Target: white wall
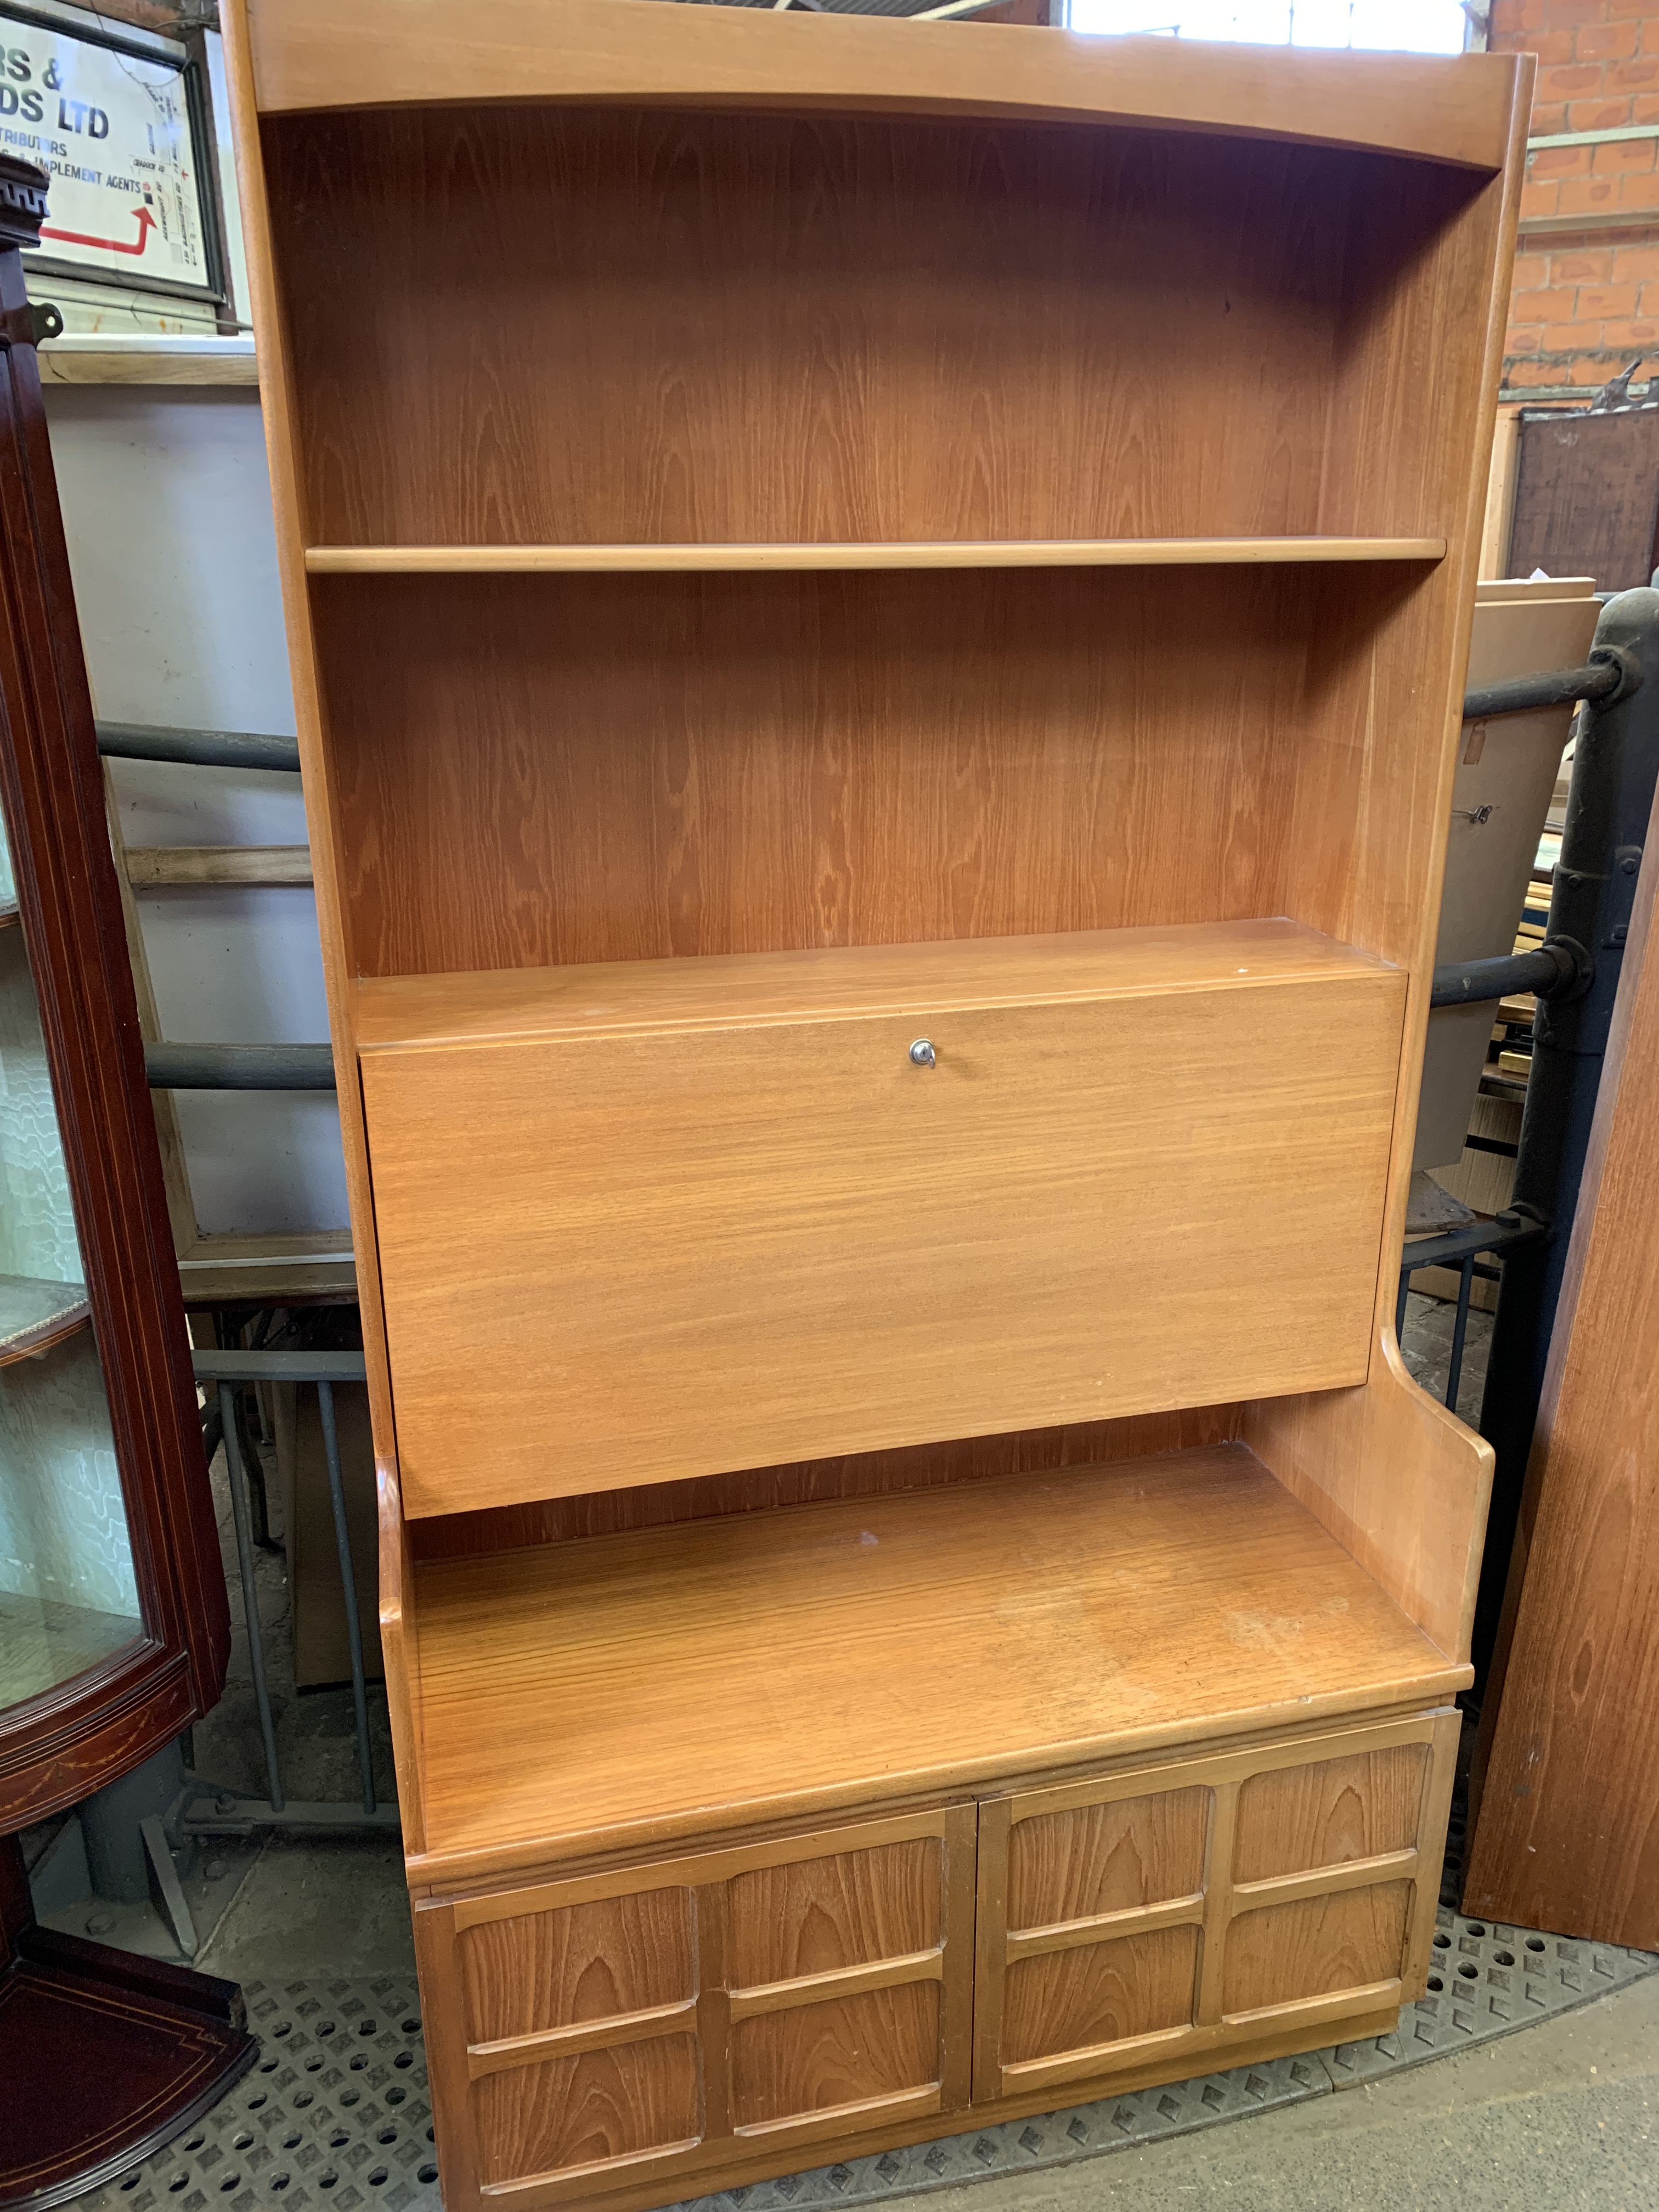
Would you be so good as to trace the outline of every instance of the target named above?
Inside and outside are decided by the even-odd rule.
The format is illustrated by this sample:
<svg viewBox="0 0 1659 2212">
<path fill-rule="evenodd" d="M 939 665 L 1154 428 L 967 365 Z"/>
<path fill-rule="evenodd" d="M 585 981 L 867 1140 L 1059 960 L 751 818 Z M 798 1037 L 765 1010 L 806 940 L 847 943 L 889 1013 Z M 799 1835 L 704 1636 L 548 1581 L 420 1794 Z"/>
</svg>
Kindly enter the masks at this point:
<svg viewBox="0 0 1659 2212">
<path fill-rule="evenodd" d="M 49 386 L 46 404 L 83 639 L 98 714 L 107 720 L 286 733 L 294 730 L 261 417 L 257 392 L 240 387 L 89 385 Z M 179 1042 L 322 1042 L 329 1035 L 311 890 L 228 888 L 154 890 L 139 899 L 143 927 L 164 1036 Z M 298 1231 L 344 1227 L 347 1216 L 336 1105 L 328 1095 L 178 1093 L 177 1101 L 199 1223 L 209 1232 Z M 119 762 L 114 764 L 124 835 L 128 845 L 301 844 L 307 836 L 298 776 Z"/>
</svg>

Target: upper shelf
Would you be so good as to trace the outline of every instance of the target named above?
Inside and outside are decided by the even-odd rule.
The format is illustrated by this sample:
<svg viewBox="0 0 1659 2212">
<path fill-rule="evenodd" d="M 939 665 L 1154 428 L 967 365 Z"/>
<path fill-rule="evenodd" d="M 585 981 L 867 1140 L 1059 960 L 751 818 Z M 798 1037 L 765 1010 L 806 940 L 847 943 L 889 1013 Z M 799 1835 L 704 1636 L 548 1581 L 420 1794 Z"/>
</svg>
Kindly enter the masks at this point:
<svg viewBox="0 0 1659 2212">
<path fill-rule="evenodd" d="M 1133 39 L 1072 37 L 1048 28 L 999 27 L 991 38 L 972 27 L 753 9 L 664 8 L 654 0 L 426 0 L 412 33 L 407 0 L 359 0 L 347 11 L 332 0 L 246 0 L 256 98 L 260 112 L 513 100 L 990 117 L 1149 125 L 1370 149 L 1495 172 L 1506 158 L 1521 58 L 1484 55 L 1445 58 Z"/>
<path fill-rule="evenodd" d="M 1447 553 L 1443 538 L 1264 536 L 1170 538 L 649 544 L 318 545 L 306 549 L 306 565 L 313 574 L 738 572 L 1282 564 L 1375 562 L 1438 562 Z"/>
<path fill-rule="evenodd" d="M 936 1016 L 951 1010 L 1217 990 L 1241 991 L 1383 973 L 1387 963 L 1290 919 L 1276 918 L 897 945 L 842 945 L 807 950 L 361 978 L 353 988 L 356 1041 L 363 1054 L 537 1038 L 570 1038 L 910 1013 Z"/>
</svg>

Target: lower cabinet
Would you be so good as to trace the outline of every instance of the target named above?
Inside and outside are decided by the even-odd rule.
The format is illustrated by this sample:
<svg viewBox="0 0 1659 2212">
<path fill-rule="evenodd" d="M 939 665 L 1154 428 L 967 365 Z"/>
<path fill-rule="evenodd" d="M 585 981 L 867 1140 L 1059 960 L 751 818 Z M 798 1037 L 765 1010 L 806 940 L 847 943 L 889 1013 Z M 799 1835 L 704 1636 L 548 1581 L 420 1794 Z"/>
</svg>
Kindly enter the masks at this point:
<svg viewBox="0 0 1659 2212">
<path fill-rule="evenodd" d="M 814 2143 L 964 2108 L 970 2086 L 975 1807 L 969 1803 L 417 1909 L 416 1921 L 447 2201 L 465 2203 L 451 2185 L 452 2133 L 460 2134 L 477 2185 L 488 2191 L 522 2182 L 546 2203 L 650 2183 L 705 2164 L 738 2164 L 747 2150 Z"/>
<path fill-rule="evenodd" d="M 1115 2075 L 1181 2079 L 1230 2050 L 1313 2047 L 1328 2026 L 1358 2027 L 1394 2011 L 1425 1978 L 1457 1730 L 1456 1714 L 1440 1711 L 1194 1758 L 1175 1757 L 1108 1775 L 485 1894 L 417 1904 L 416 1923 L 445 2197 L 454 2211 L 485 2202 L 664 2203 L 727 2178 L 818 2162 L 831 2142 L 951 2132 L 950 2115 Z"/>
<path fill-rule="evenodd" d="M 1457 1736 L 1457 1715 L 1447 1712 L 1000 1796 L 980 1808 L 974 2099 L 985 2102 L 1155 2063 L 1172 2079 L 1204 2069 L 1212 2051 L 1273 2035 L 1313 2045 L 1324 2022 L 1395 2009 L 1426 1972 Z"/>
</svg>

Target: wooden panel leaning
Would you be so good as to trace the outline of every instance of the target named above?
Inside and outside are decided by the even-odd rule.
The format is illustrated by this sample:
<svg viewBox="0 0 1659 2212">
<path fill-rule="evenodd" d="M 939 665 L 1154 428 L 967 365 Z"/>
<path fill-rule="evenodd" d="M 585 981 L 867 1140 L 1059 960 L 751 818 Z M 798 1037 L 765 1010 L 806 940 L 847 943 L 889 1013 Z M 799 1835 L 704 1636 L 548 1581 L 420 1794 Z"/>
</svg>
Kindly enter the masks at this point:
<svg viewBox="0 0 1659 2212">
<path fill-rule="evenodd" d="M 1057 2101 L 1382 2029 L 1425 1981 L 1490 1455 L 1404 1375 L 1390 1322 L 1531 64 L 1319 54 L 622 0 L 429 0 L 415 40 L 380 0 L 226 0 L 240 171 L 380 1479 L 384 1640 L 447 2203 L 642 2208 Z"/>
</svg>

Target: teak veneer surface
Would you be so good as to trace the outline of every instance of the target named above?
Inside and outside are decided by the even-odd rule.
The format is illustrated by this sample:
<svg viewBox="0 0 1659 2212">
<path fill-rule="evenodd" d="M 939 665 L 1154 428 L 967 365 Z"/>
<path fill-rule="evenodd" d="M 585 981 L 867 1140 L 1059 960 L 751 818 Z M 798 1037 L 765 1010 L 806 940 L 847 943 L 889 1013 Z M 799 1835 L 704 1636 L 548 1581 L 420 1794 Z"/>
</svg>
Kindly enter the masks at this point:
<svg viewBox="0 0 1659 2212">
<path fill-rule="evenodd" d="M 1284 921 L 663 962 L 362 985 L 359 997 L 420 1013 L 442 1034 L 361 1054 L 404 1510 L 417 1516 L 747 1469 L 814 1457 L 1358 1382 L 1365 1377 L 1406 978 L 1396 969 Z M 1322 1267 L 1261 1332 L 1261 1298 L 1313 1242 Z"/>
<path fill-rule="evenodd" d="M 656 1842 L 1142 1749 L 1451 1693 L 1468 1680 L 1248 1450 L 1231 1444 L 1092 1468 L 769 1512 L 416 1567 L 415 1593 L 424 1736 L 426 1851 L 410 1859 L 416 1880 L 508 1869 L 604 1844 Z"/>
<path fill-rule="evenodd" d="M 1142 121 L 1188 130 L 1380 149 L 1492 172 L 1504 162 L 1511 77 L 1497 70 L 1419 56 L 1297 52 L 1291 69 L 1271 49 L 1232 46 L 1173 49 L 1167 40 L 1066 38 L 1047 27 L 998 27 L 992 39 L 969 27 L 836 18 L 826 27 L 769 24 L 769 10 L 725 21 L 699 10 L 665 15 L 642 0 L 355 0 L 348 14 L 333 0 L 249 0 L 246 13 L 256 102 L 260 113 L 384 105 L 538 100 L 702 102 L 712 106 L 1041 117 L 1079 122 Z"/>
<path fill-rule="evenodd" d="M 1277 917 L 1231 922 L 750 954 L 363 979 L 354 989 L 358 1050 L 373 1054 L 532 1038 L 565 1039 L 761 1024 L 1188 992 L 1376 975 L 1387 964 L 1291 920 Z"/>
<path fill-rule="evenodd" d="M 1250 140 L 908 118 L 757 116 L 517 105 L 309 115 L 265 125 L 277 262 L 290 301 L 306 542 L 335 550 L 489 547 L 1303 538 L 1445 540 L 1454 517 L 1443 479 L 1419 464 L 1433 433 L 1419 417 L 1393 425 L 1387 485 L 1370 485 L 1352 452 L 1378 428 L 1340 404 L 1346 373 L 1402 311 L 1416 313 L 1422 263 L 1480 195 L 1467 172 Z M 1448 332 L 1425 404 L 1460 375 L 1463 357 Z M 465 301 L 467 311 L 434 317 L 434 297 Z"/>
<path fill-rule="evenodd" d="M 1288 914 L 1395 957 L 1348 856 L 1391 868 L 1398 840 L 1360 764 L 1392 775 L 1396 677 L 1377 653 L 1377 626 L 1398 619 L 1401 652 L 1421 641 L 1410 611 L 1431 586 L 1408 564 L 1217 568 L 1195 600 L 1189 573 L 1176 568 L 830 574 L 325 577 L 311 585 L 345 857 L 341 871 L 359 975 L 380 976 L 1152 926 Z"/>
<path fill-rule="evenodd" d="M 1285 536 L 1248 538 L 766 543 L 755 544 L 314 545 L 306 549 L 306 568 L 311 574 L 542 573 L 825 571 L 855 569 L 1312 564 L 1376 561 L 1437 562 L 1446 555 L 1444 538 Z"/>
</svg>

